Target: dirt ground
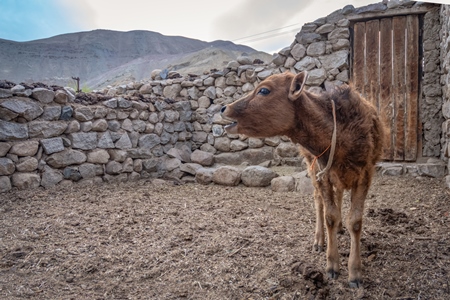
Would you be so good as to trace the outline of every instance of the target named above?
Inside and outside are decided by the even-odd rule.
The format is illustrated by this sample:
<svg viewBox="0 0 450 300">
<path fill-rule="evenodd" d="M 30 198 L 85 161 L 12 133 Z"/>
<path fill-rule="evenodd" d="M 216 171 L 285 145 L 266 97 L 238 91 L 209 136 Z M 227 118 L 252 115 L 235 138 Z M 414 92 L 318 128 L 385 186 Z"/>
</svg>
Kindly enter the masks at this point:
<svg viewBox="0 0 450 300">
<path fill-rule="evenodd" d="M 339 249 L 341 257 L 341 277 L 337 280 L 327 280 L 325 273 L 325 254 L 312 252 L 314 224 L 314 204 L 311 196 L 300 196 L 297 192 L 276 193 L 267 188 L 228 187 L 215 185 L 204 186 L 196 184 L 177 185 L 150 180 L 112 185 L 62 187 L 48 190 L 16 191 L 0 194 L 0 299 L 405 299 L 450 299 L 450 191 L 443 187 L 442 179 L 376 176 L 366 203 L 362 250 L 364 272 L 362 289 L 347 288 L 347 263 L 349 252 L 349 236 L 347 232 L 339 236 Z"/>
</svg>

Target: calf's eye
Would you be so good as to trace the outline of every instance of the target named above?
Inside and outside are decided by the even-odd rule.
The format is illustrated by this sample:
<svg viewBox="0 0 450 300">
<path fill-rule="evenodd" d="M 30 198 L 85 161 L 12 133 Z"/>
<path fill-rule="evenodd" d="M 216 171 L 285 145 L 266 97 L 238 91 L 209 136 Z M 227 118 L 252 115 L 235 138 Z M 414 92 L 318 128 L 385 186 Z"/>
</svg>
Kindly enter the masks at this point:
<svg viewBox="0 0 450 300">
<path fill-rule="evenodd" d="M 267 95 L 270 93 L 270 90 L 266 88 L 261 88 L 258 93 L 258 94 Z"/>
</svg>

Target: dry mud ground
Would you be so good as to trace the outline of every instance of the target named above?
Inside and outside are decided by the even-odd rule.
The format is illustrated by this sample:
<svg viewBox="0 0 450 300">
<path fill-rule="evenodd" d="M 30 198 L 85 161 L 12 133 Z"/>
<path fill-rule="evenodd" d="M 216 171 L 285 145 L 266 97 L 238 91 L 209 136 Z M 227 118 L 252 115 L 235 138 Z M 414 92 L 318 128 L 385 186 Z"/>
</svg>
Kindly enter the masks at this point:
<svg viewBox="0 0 450 300">
<path fill-rule="evenodd" d="M 83 186 L 27 191 L 16 191 L 0 194 L 0 299 L 450 299 L 450 193 L 438 179 L 403 177 L 376 177 L 366 202 L 364 229 L 362 240 L 362 252 L 364 271 L 363 288 L 351 290 L 347 286 L 347 263 L 349 251 L 349 236 L 347 232 L 339 236 L 342 271 L 339 280 L 328 280 L 324 274 L 325 254 L 312 252 L 314 221 L 314 210 L 312 196 L 300 196 L 296 192 L 276 193 L 267 188 L 228 187 L 213 185 L 205 186 L 194 184 L 178 185 L 143 181 L 113 185 Z"/>
</svg>

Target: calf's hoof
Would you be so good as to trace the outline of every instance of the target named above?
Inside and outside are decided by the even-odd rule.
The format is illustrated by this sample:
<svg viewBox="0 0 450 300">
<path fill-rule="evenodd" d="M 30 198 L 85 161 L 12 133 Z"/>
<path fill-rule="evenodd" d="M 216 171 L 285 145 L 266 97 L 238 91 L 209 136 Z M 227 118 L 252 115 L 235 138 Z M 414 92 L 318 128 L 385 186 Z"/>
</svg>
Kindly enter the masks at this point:
<svg viewBox="0 0 450 300">
<path fill-rule="evenodd" d="M 336 278 L 337 280 L 339 276 L 339 272 L 331 269 L 332 270 L 327 270 L 327 274 L 328 278 L 336 280 Z"/>
<path fill-rule="evenodd" d="M 361 280 L 352 280 L 354 281 L 349 281 L 349 287 L 352 288 L 358 288 L 362 287 L 362 284 Z"/>
<path fill-rule="evenodd" d="M 313 251 L 318 252 L 324 252 L 324 246 L 321 246 L 317 244 L 314 244 L 313 249 Z"/>
</svg>

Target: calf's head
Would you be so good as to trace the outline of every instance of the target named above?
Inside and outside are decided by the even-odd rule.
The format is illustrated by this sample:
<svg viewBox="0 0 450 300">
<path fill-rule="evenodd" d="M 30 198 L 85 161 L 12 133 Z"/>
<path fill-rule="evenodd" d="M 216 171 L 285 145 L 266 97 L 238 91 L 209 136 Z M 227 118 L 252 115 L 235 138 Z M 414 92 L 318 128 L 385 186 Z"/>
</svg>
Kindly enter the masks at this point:
<svg viewBox="0 0 450 300">
<path fill-rule="evenodd" d="M 253 92 L 230 104 L 221 108 L 221 117 L 233 123 L 224 127 L 229 134 L 244 134 L 251 137 L 269 137 L 284 134 L 295 126 L 295 113 L 294 102 L 300 99 L 307 76 L 307 72 L 302 72 L 296 75 L 288 72 L 281 74 L 272 75 L 258 85 Z"/>
</svg>

